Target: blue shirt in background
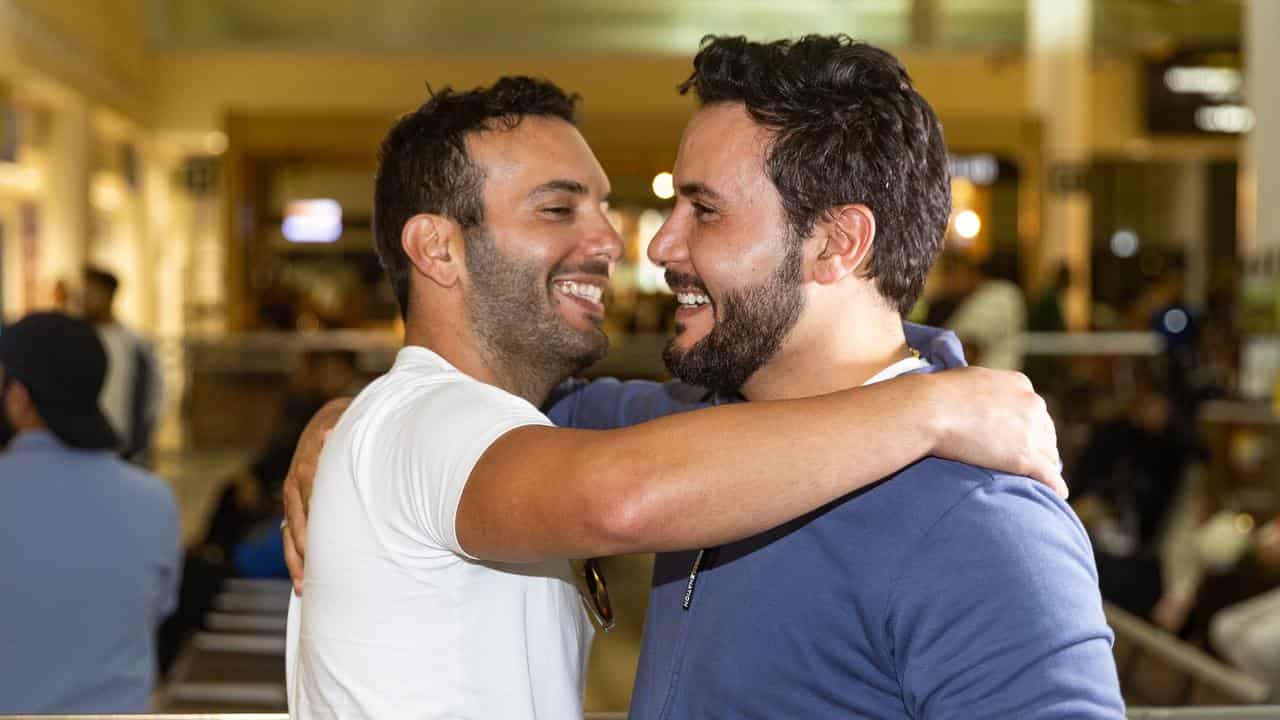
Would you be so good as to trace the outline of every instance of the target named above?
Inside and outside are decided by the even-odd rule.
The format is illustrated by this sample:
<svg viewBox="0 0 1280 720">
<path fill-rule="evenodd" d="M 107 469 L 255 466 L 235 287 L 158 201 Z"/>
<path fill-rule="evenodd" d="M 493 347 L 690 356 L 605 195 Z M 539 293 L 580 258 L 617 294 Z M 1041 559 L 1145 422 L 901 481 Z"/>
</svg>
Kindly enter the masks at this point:
<svg viewBox="0 0 1280 720">
<path fill-rule="evenodd" d="M 1031 480 L 928 457 L 873 486 L 772 531 L 710 551 L 698 576 L 688 610 L 683 605 L 697 551 L 657 556 L 631 713 L 635 720 L 706 718 L 1123 718 L 1124 712 L 1089 541 L 1073 512 L 1048 489 Z M 682 384 L 604 381 L 566 386 L 547 413 L 557 424 L 606 430 L 701 406 L 702 395 Z M 952 333 L 907 324 L 908 341 L 937 369 L 964 365 L 963 351 Z"/>
<path fill-rule="evenodd" d="M 47 713 L 146 713 L 156 671 L 156 628 L 176 605 L 182 553 L 178 508 L 169 485 L 106 452 L 69 449 L 47 432 L 23 432 L 0 455 L 0 631 L 0 714 Z"/>
</svg>

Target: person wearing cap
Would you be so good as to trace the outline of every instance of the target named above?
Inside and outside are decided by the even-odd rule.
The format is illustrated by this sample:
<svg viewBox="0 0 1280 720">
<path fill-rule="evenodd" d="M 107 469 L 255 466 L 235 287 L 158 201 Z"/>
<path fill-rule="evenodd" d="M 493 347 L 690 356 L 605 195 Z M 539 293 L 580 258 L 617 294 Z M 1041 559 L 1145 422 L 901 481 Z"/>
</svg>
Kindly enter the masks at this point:
<svg viewBox="0 0 1280 720">
<path fill-rule="evenodd" d="M 147 712 L 155 674 L 155 631 L 176 604 L 182 550 L 178 510 L 172 491 L 165 482 L 119 459 L 119 438 L 98 405 L 108 359 L 102 344 L 91 326 L 59 313 L 32 314 L 0 333 L 0 535 L 0 686 L 0 714 Z"/>
</svg>

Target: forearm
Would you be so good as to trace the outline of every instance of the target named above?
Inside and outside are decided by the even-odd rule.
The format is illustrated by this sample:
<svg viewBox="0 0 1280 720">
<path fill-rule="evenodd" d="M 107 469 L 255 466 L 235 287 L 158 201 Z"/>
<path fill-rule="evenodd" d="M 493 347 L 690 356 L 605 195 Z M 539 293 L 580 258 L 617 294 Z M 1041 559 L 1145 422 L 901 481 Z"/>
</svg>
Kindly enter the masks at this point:
<svg viewBox="0 0 1280 720">
<path fill-rule="evenodd" d="M 618 431 L 596 432 L 541 429 L 499 440 L 475 468 L 459 509 L 459 540 L 469 553 L 492 560 L 530 561 L 548 557 L 576 557 L 714 546 L 770 529 L 884 477 L 932 452 L 942 430 L 930 376 L 922 375 L 809 399 L 725 406 L 669 417 Z"/>
</svg>

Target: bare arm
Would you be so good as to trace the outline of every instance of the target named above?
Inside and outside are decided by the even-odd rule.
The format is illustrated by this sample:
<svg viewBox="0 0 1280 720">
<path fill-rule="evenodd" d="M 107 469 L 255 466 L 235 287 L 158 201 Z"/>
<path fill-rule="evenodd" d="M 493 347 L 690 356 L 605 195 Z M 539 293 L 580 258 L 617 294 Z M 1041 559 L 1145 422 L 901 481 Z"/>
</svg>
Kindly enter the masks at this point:
<svg viewBox="0 0 1280 720">
<path fill-rule="evenodd" d="M 1065 495 L 1057 457 L 1056 434 L 1044 404 L 1021 374 L 972 368 L 928 375 L 914 375 L 821 398 L 782 403 L 729 406 L 675 416 L 620 431 L 598 432 L 524 428 L 509 433 L 490 448 L 470 477 L 458 511 L 457 528 L 463 547 L 476 556 L 513 559 L 612 554 L 620 550 L 708 546 L 772 527 L 889 474 L 929 454 L 1037 478 Z M 286 559 L 297 591 L 301 593 L 307 510 L 322 442 L 351 400 L 332 401 L 307 425 L 283 488 L 289 528 L 285 533 Z M 715 413 L 708 422 L 698 422 L 707 413 Z"/>
<path fill-rule="evenodd" d="M 672 416 L 615 431 L 585 431 L 538 427 L 518 428 L 495 442 L 472 471 L 458 507 L 456 522 L 459 543 L 468 553 L 484 559 L 519 562 L 555 557 L 583 557 L 713 546 L 756 534 L 799 516 L 888 475 L 926 455 L 936 454 L 980 465 L 1001 465 L 1018 474 L 1034 475 L 1065 493 L 1057 467 L 1056 438 L 1042 402 L 1022 375 L 977 369 L 956 372 L 964 378 L 919 375 L 815 398 L 768 403 L 745 403 Z M 1010 396 L 1000 403 L 988 399 L 991 394 Z"/>
<path fill-rule="evenodd" d="M 310 499 L 319 459 L 325 440 L 352 401 L 349 396 L 330 401 L 309 421 L 298 443 L 282 491 L 284 501 L 286 524 L 282 526 L 285 558 L 296 594 L 301 594 L 304 564 L 307 520 Z"/>
</svg>

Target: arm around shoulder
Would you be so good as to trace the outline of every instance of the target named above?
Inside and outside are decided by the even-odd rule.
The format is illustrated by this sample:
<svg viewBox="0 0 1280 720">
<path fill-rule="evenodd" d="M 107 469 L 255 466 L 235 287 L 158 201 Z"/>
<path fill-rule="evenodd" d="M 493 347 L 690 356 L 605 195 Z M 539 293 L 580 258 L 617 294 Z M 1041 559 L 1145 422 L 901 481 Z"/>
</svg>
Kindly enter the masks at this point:
<svg viewBox="0 0 1280 720">
<path fill-rule="evenodd" d="M 457 508 L 456 526 L 458 543 L 466 553 L 485 559 L 517 562 L 556 557 L 585 557 L 632 552 L 666 551 L 718 545 L 772 528 L 886 476 L 936 449 L 938 436 L 931 393 L 937 380 L 918 376 L 811 398 L 774 402 L 743 403 L 670 416 L 620 430 L 580 431 L 545 427 L 513 429 L 491 444 L 471 469 Z"/>
</svg>

